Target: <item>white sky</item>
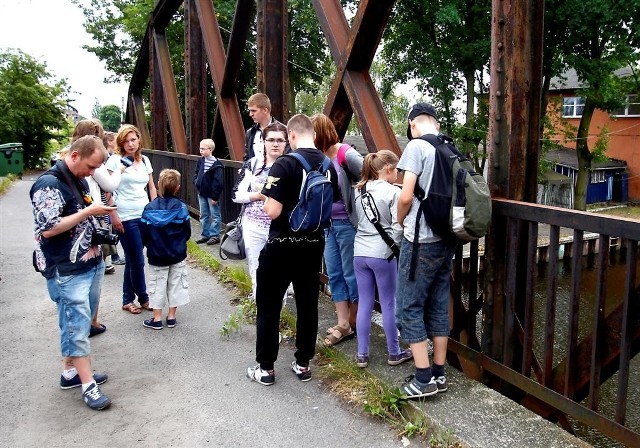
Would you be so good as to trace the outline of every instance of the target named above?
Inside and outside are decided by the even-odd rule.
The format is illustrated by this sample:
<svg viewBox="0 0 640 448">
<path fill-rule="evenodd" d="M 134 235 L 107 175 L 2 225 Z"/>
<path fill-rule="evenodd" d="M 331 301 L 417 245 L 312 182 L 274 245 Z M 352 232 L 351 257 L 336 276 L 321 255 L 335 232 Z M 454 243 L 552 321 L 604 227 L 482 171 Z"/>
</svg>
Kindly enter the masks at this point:
<svg viewBox="0 0 640 448">
<path fill-rule="evenodd" d="M 104 65 L 95 55 L 83 49 L 83 45 L 92 44 L 92 40 L 83 27 L 84 17 L 80 9 L 68 0 L 0 0 L 0 49 L 17 48 L 38 60 L 47 64 L 48 71 L 57 79 L 66 78 L 72 92 L 70 96 L 72 105 L 85 117 L 90 118 L 92 110 L 97 98 L 101 106 L 112 104 L 122 107 L 122 97 L 126 99 L 128 84 L 104 84 L 104 80 L 109 74 Z"/>
</svg>

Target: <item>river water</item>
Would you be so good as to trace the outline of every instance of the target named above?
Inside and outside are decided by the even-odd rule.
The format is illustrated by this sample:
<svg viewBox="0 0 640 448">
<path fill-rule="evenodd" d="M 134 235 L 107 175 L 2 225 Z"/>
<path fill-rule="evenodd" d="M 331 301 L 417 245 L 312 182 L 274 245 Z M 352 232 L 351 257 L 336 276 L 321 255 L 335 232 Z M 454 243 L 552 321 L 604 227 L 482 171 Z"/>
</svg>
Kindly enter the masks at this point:
<svg viewBox="0 0 640 448">
<path fill-rule="evenodd" d="M 556 321 L 554 336 L 554 366 L 565 357 L 568 333 L 569 305 L 571 293 L 572 272 L 569 265 L 559 263 L 557 284 Z M 597 280 L 597 270 L 589 265 L 588 258 L 584 256 L 581 281 L 579 323 L 579 341 L 591 332 L 593 321 Z M 637 357 L 630 362 L 626 420 L 626 426 L 636 432 L 640 432 L 640 359 Z M 608 269 L 606 291 L 605 316 L 623 301 L 626 268 L 625 264 L 612 257 Z M 618 375 L 616 373 L 601 385 L 599 397 L 599 412 L 609 418 L 614 419 Z M 597 447 L 620 447 L 625 446 L 614 442 L 596 431 L 576 423 L 576 432 L 579 437 Z M 544 322 L 546 300 L 546 267 L 540 270 L 536 287 L 535 322 Z M 544 336 L 544 325 L 538 325 L 534 332 L 534 351 L 541 361 Z M 640 280 L 640 271 L 635 277 Z"/>
</svg>

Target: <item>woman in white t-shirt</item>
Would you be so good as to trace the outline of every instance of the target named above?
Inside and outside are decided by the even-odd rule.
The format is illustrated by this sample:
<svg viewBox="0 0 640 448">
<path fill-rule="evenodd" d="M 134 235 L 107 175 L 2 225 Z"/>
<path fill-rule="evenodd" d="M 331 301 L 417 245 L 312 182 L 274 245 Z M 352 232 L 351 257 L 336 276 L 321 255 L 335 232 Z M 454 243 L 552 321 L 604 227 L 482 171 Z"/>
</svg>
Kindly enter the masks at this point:
<svg viewBox="0 0 640 448">
<path fill-rule="evenodd" d="M 145 278 L 143 248 L 141 233 L 141 218 L 144 207 L 150 200 L 156 199 L 157 193 L 152 176 L 153 169 L 148 158 L 141 154 L 140 137 L 140 132 L 134 125 L 126 124 L 121 127 L 116 138 L 118 149 L 107 161 L 107 168 L 111 171 L 117 171 L 123 163 L 127 167 L 121 177 L 121 181 L 113 196 L 117 210 L 111 213 L 112 227 L 119 234 L 121 243 L 125 254 L 125 264 L 123 284 L 123 302 L 122 309 L 133 314 L 138 314 L 142 311 L 133 303 L 136 296 L 141 307 L 150 310 Z"/>
</svg>

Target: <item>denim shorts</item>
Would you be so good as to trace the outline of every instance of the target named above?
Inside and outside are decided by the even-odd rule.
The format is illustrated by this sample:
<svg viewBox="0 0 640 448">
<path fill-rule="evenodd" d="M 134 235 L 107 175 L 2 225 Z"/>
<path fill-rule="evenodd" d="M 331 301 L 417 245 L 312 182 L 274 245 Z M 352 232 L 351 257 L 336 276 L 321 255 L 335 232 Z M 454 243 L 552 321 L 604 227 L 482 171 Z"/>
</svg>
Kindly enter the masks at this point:
<svg viewBox="0 0 640 448">
<path fill-rule="evenodd" d="M 65 276 L 60 276 L 57 270 L 54 276 L 47 280 L 47 286 L 50 297 L 57 305 L 61 345 L 61 353 L 63 357 L 84 357 L 90 355 L 89 331 L 92 318 L 92 312 L 97 306 L 99 300 L 101 287 L 104 274 L 104 264 L 102 260 L 97 266 L 84 273 Z"/>
<path fill-rule="evenodd" d="M 358 301 L 358 290 L 354 267 L 353 268 L 354 248 L 354 241 L 356 233 L 356 229 L 349 219 L 337 219 L 332 221 L 331 227 L 325 230 L 325 243 L 324 256 L 329 282 L 329 287 L 333 302 L 349 301 L 350 303 L 354 303 Z"/>
<path fill-rule="evenodd" d="M 189 303 L 188 279 L 186 262 L 184 260 L 169 266 L 159 266 L 149 265 L 149 272 L 147 285 L 151 308 L 156 309 L 162 309 L 166 305 L 169 307 L 175 307 L 184 305 Z"/>
<path fill-rule="evenodd" d="M 417 343 L 433 337 L 449 335 L 449 311 L 450 277 L 454 252 L 455 247 L 442 241 L 420 244 L 414 281 L 408 280 L 411 262 L 412 243 L 403 238 L 398 266 L 398 272 L 396 302 L 396 322 L 402 338 L 408 343 Z"/>
</svg>

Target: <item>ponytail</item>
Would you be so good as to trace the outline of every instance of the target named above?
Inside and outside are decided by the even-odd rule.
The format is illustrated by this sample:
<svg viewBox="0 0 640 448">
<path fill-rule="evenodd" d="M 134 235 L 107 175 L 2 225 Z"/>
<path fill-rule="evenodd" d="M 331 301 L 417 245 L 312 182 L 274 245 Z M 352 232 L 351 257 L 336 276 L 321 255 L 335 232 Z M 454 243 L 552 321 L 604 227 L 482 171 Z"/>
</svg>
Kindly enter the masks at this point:
<svg viewBox="0 0 640 448">
<path fill-rule="evenodd" d="M 396 154 L 389 150 L 381 150 L 374 153 L 370 153 L 365 156 L 363 163 L 361 179 L 356 185 L 355 188 L 359 190 L 369 181 L 378 179 L 378 172 L 384 168 L 388 164 L 389 164 L 395 167 L 398 163 L 399 159 Z"/>
</svg>

